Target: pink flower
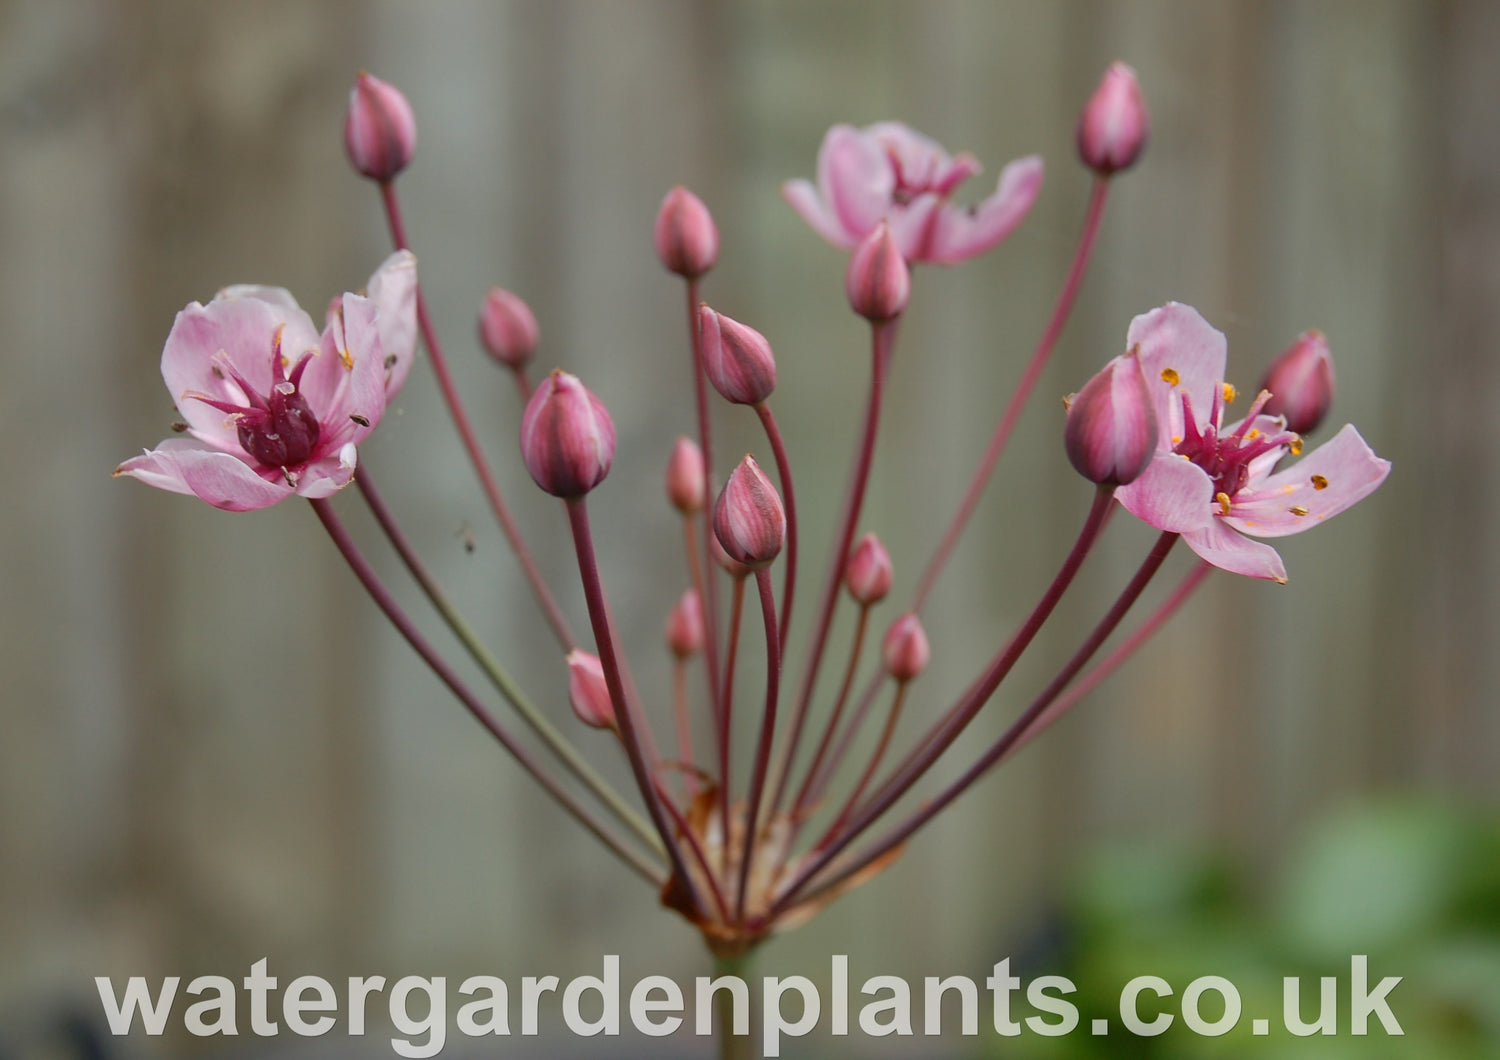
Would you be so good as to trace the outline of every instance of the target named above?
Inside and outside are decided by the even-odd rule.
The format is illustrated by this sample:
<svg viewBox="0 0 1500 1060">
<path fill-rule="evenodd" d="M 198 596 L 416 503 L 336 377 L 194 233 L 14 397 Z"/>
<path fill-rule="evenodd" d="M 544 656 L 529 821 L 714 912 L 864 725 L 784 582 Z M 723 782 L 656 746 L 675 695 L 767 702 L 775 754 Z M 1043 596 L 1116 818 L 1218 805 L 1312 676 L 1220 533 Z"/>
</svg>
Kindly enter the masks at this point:
<svg viewBox="0 0 1500 1060">
<path fill-rule="evenodd" d="M 1156 528 L 1179 533 L 1198 556 L 1227 571 L 1286 582 L 1285 570 L 1275 549 L 1250 537 L 1274 538 L 1302 532 L 1345 510 L 1375 490 L 1389 473 L 1390 463 L 1375 456 L 1354 428 L 1346 425 L 1334 438 L 1283 470 L 1275 470 L 1285 456 L 1301 453 L 1301 437 L 1287 430 L 1283 419 L 1263 413 L 1270 394 L 1262 390 L 1240 422 L 1223 426 L 1224 407 L 1236 394 L 1224 380 L 1226 339 L 1189 306 L 1171 303 L 1134 319 L 1126 345 L 1137 350 L 1161 430 L 1156 452 L 1143 474 L 1115 494 L 1128 510 Z"/>
<path fill-rule="evenodd" d="M 167 439 L 154 450 L 121 463 L 114 474 L 132 476 L 159 488 L 192 495 L 231 512 L 264 508 L 296 493 L 314 499 L 328 496 L 350 483 L 356 462 L 355 446 L 374 428 L 409 369 L 415 342 L 415 263 L 408 252 L 390 257 L 370 280 L 368 297 L 346 293 L 333 301 L 321 338 L 307 315 L 284 288 L 243 285 L 225 288 L 207 306 L 194 302 L 178 314 L 162 352 L 161 373 L 186 425 L 186 437 Z"/>
<path fill-rule="evenodd" d="M 959 185 L 982 169 L 967 152 L 951 158 L 940 145 L 900 123 L 884 121 L 861 130 L 839 124 L 828 131 L 819 150 L 816 188 L 808 180 L 793 180 L 783 185 L 783 196 L 822 237 L 839 247 L 854 248 L 884 219 L 907 262 L 955 264 L 993 248 L 1019 224 L 1035 201 L 1043 178 L 1043 162 L 1034 155 L 1011 162 L 1001 173 L 995 193 L 974 207 L 954 205 L 949 198 Z"/>
</svg>

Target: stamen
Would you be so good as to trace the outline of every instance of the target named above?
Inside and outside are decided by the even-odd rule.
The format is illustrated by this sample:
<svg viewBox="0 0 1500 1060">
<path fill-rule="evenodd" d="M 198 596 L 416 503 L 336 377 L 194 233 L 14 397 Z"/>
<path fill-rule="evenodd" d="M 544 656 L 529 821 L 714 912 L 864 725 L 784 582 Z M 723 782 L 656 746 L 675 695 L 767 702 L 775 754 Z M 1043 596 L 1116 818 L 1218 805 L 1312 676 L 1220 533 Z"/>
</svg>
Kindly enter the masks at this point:
<svg viewBox="0 0 1500 1060">
<path fill-rule="evenodd" d="M 350 351 L 346 348 L 339 348 L 338 355 L 345 368 L 352 371 L 354 364 L 354 360 Z"/>
<path fill-rule="evenodd" d="M 1160 377 L 1171 386 L 1176 387 L 1180 381 L 1179 373 L 1174 369 L 1169 367 L 1162 370 Z"/>
<path fill-rule="evenodd" d="M 1222 388 L 1223 400 L 1226 405 L 1234 402 L 1237 396 L 1237 389 L 1231 384 L 1226 382 L 1222 384 Z"/>
<path fill-rule="evenodd" d="M 1245 436 L 1245 441 L 1251 441 L 1261 435 L 1260 429 L 1256 428 L 1250 430 Z"/>
<path fill-rule="evenodd" d="M 1315 490 L 1322 490 L 1328 487 L 1328 480 L 1323 475 L 1312 475 L 1311 482 Z"/>
<path fill-rule="evenodd" d="M 1216 500 L 1220 507 L 1221 514 L 1226 516 L 1230 514 L 1231 506 L 1231 498 L 1227 493 L 1221 491 L 1216 494 Z"/>
<path fill-rule="evenodd" d="M 1289 507 L 1288 511 L 1295 516 L 1299 517 L 1303 517 L 1309 514 L 1309 509 L 1299 505 Z"/>
<path fill-rule="evenodd" d="M 1301 454 L 1303 448 L 1303 444 L 1300 437 L 1293 437 L 1288 444 L 1288 448 L 1291 454 L 1295 456 Z"/>
</svg>

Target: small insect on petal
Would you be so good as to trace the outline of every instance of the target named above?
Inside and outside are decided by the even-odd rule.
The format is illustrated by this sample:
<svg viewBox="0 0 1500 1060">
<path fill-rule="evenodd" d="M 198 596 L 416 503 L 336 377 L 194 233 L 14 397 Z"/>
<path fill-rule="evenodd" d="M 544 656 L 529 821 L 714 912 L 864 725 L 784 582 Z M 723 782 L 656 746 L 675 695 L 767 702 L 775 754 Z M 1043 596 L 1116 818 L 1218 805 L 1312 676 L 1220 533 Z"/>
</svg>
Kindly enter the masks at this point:
<svg viewBox="0 0 1500 1060">
<path fill-rule="evenodd" d="M 355 423 L 363 427 L 368 427 L 371 425 L 371 421 L 365 416 L 358 414 L 351 414 L 350 419 Z"/>
</svg>

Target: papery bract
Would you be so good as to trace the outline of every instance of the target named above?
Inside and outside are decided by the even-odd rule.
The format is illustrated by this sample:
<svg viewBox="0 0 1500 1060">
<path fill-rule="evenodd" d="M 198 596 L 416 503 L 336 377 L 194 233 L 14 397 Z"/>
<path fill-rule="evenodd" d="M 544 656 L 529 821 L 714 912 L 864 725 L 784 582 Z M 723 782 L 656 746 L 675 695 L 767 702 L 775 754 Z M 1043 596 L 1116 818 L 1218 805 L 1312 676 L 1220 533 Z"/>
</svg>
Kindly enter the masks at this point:
<svg viewBox="0 0 1500 1060">
<path fill-rule="evenodd" d="M 959 185 L 982 169 L 967 152 L 951 158 L 939 144 L 897 122 L 882 122 L 862 129 L 836 124 L 826 135 L 819 150 L 816 187 L 806 179 L 784 183 L 783 196 L 823 238 L 839 247 L 854 248 L 884 219 L 907 262 L 955 264 L 989 250 L 1011 233 L 1033 205 L 1043 178 L 1043 162 L 1035 155 L 1013 161 L 1002 170 L 995 193 L 972 208 L 949 201 Z"/>
<path fill-rule="evenodd" d="M 414 350 L 415 259 L 405 251 L 390 257 L 370 280 L 368 298 L 346 293 L 333 301 L 322 336 L 285 288 L 241 284 L 225 288 L 207 305 L 193 303 L 179 313 L 162 352 L 162 376 L 187 426 L 187 437 L 166 439 L 157 449 L 123 462 L 115 472 L 170 491 L 194 495 L 217 507 L 235 512 L 266 507 L 296 493 L 313 499 L 331 495 L 351 481 L 356 461 L 355 447 L 382 418 L 388 398 L 405 378 Z"/>
<path fill-rule="evenodd" d="M 1374 454 L 1352 426 L 1345 426 L 1335 437 L 1285 469 L 1275 470 L 1285 456 L 1301 453 L 1301 440 L 1281 419 L 1263 413 L 1268 394 L 1262 391 L 1241 421 L 1224 427 L 1222 412 L 1235 393 L 1223 380 L 1226 356 L 1225 338 L 1189 306 L 1171 303 L 1134 319 L 1126 343 L 1140 349 L 1140 362 L 1155 405 L 1160 432 L 1157 449 L 1144 474 L 1115 494 L 1126 508 L 1156 528 L 1177 533 L 1205 560 L 1228 571 L 1284 582 L 1286 574 L 1276 550 L 1250 537 L 1278 537 L 1305 531 L 1353 505 L 1379 487 L 1391 465 Z"/>
</svg>

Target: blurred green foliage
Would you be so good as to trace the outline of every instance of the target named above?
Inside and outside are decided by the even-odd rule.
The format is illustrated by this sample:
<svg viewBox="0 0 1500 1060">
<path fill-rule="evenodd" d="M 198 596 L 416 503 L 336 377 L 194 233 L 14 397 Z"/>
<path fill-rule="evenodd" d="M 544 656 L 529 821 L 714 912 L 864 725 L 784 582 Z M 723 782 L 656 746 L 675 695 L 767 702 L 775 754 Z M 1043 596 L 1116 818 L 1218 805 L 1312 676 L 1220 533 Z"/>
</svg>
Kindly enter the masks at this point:
<svg viewBox="0 0 1500 1060">
<path fill-rule="evenodd" d="M 1024 982 L 1034 975 L 1065 974 L 1078 988 L 1079 1026 L 1064 1037 L 1046 1038 L 1026 1030 L 1017 1038 L 995 1038 L 986 1055 L 1041 1060 L 1100 1057 L 1181 1060 L 1234 1057 L 1286 1060 L 1475 1060 L 1500 1057 L 1500 819 L 1429 803 L 1400 802 L 1346 809 L 1321 820 L 1272 877 L 1184 847 L 1139 844 L 1100 851 L 1086 861 L 1062 903 L 1053 932 L 1014 971 Z M 1200 976 L 1223 976 L 1237 987 L 1244 1007 L 1236 1027 L 1218 1038 L 1197 1035 L 1178 1016 L 1183 989 Z M 1405 1035 L 1388 1036 L 1373 1016 L 1364 1037 L 1350 1034 L 1351 955 L 1368 954 L 1370 987 L 1388 975 L 1404 977 L 1386 998 Z M 1301 1018 L 1316 1019 L 1321 976 L 1338 978 L 1336 1034 L 1296 1037 L 1283 1027 L 1283 977 L 1301 977 Z M 1173 985 L 1172 997 L 1140 996 L 1142 1019 L 1166 1011 L 1178 1017 L 1158 1038 L 1134 1037 L 1120 1024 L 1119 995 L 1124 984 L 1141 975 L 1158 975 Z M 1209 992 L 1201 1005 L 1202 1018 L 1212 1021 L 1224 1012 L 1217 995 Z M 1089 1033 L 1095 1017 L 1109 1020 L 1107 1037 Z M 1268 1019 L 1269 1034 L 1253 1035 L 1255 1018 Z M 1015 1018 L 1033 1014 L 1017 992 Z"/>
</svg>

